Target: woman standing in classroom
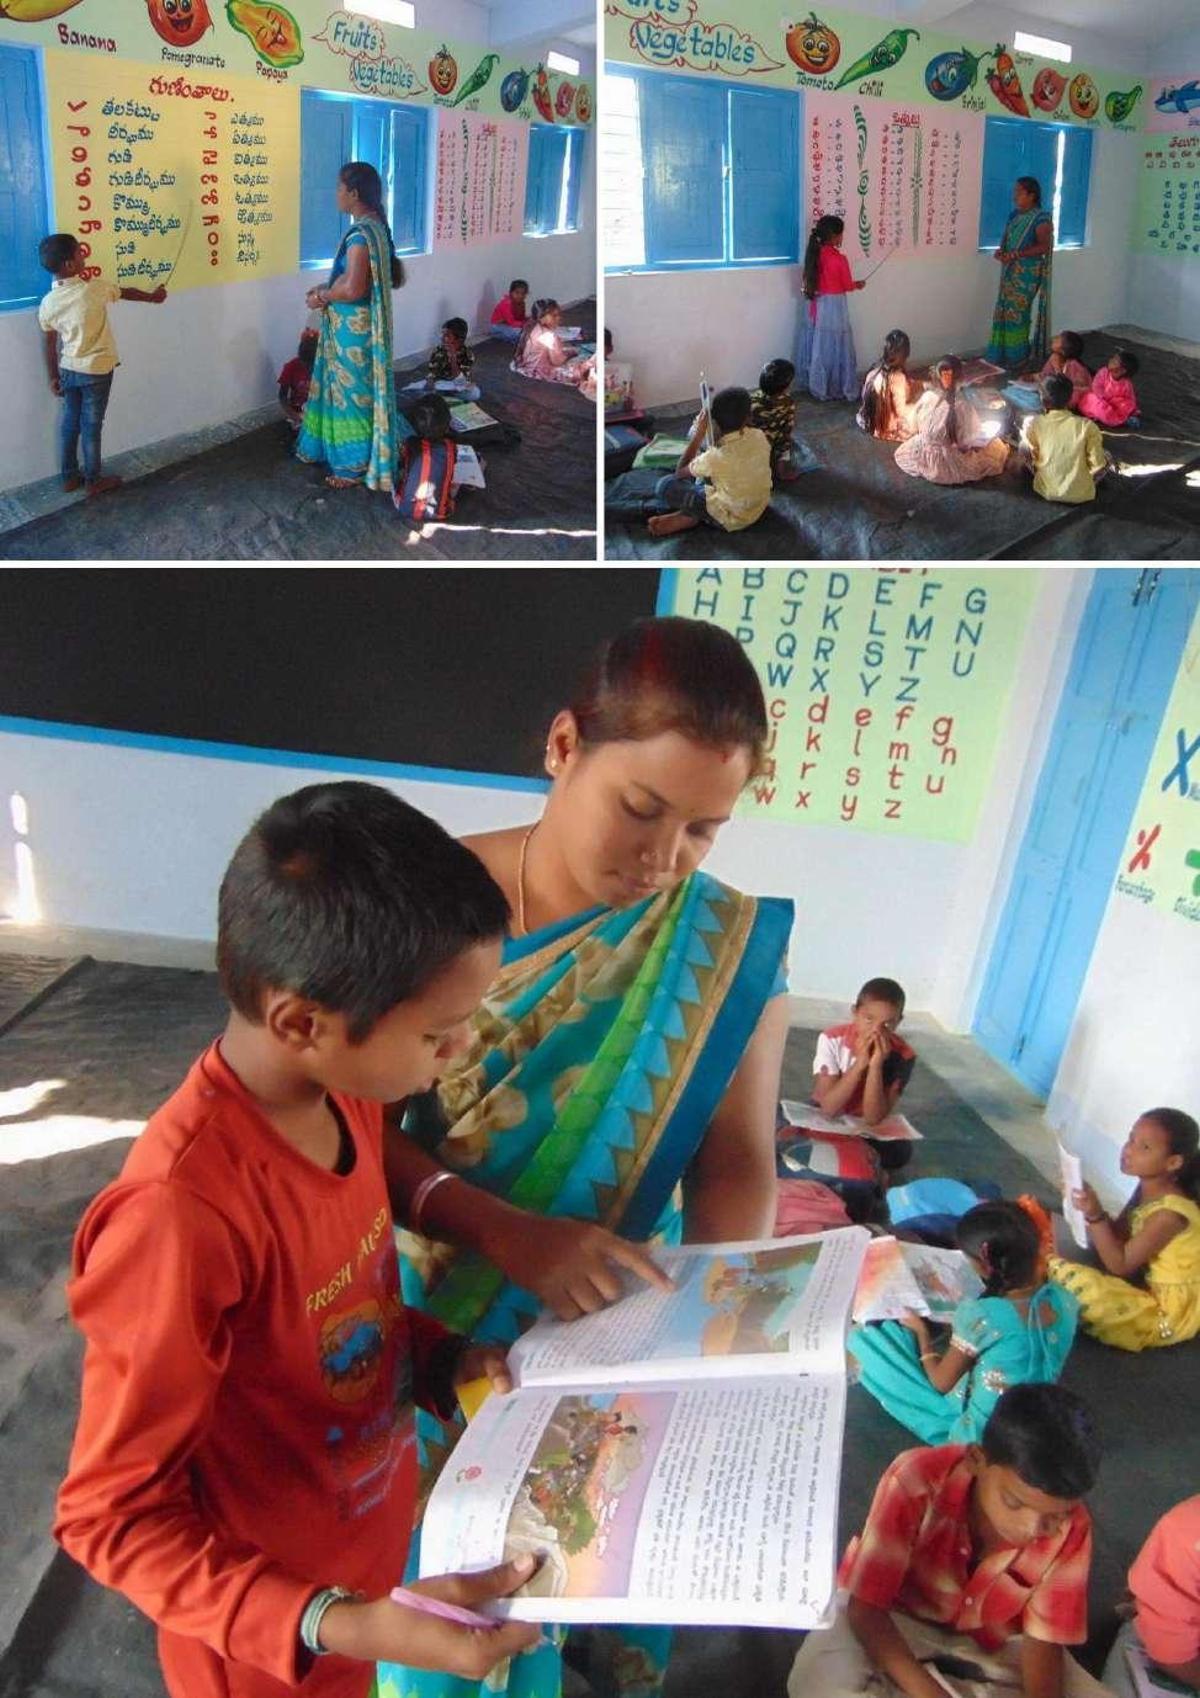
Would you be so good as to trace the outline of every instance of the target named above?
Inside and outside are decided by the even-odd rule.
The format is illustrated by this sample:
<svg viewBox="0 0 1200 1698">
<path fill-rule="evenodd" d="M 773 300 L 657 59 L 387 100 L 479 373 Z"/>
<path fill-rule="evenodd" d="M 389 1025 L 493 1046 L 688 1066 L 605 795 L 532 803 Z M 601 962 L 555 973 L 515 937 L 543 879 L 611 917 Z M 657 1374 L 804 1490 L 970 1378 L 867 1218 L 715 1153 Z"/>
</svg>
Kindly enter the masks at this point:
<svg viewBox="0 0 1200 1698">
<path fill-rule="evenodd" d="M 371 490 L 393 491 L 398 436 L 393 366 L 392 290 L 404 283 L 404 269 L 395 251 L 383 204 L 382 184 L 374 166 L 352 161 L 341 169 L 336 188 L 337 209 L 352 219 L 336 254 L 328 283 L 308 290 L 307 305 L 322 315 L 320 338 L 296 450 L 297 460 L 329 466 L 326 483 L 339 490 L 361 483 Z"/>
<path fill-rule="evenodd" d="M 1042 207 L 1041 185 L 1035 177 L 1021 177 L 1016 180 L 1013 195 L 1014 208 L 1006 223 L 1000 246 L 994 254 L 1002 269 L 987 358 L 1014 374 L 1028 367 L 1042 368 L 1049 354 L 1052 261 L 1055 229 L 1051 215 Z"/>
<path fill-rule="evenodd" d="M 775 1217 L 774 1128 L 788 1016 L 785 967 L 793 904 L 743 895 L 702 871 L 701 865 L 763 755 L 768 726 L 761 685 L 736 639 L 706 622 L 661 617 L 637 622 L 606 646 L 580 691 L 551 723 L 544 759 L 551 790 L 538 820 L 467 839 L 508 897 L 513 917 L 500 972 L 474 1022 L 473 1038 L 432 1092 L 412 1102 L 388 1163 L 393 1196 L 414 1198 L 401 1244 L 405 1300 L 474 1336 L 514 1342 L 546 1301 L 568 1319 L 620 1295 L 620 1265 L 653 1277 L 636 1243 L 769 1238 Z M 658 1693 L 667 1667 L 669 1629 L 612 1629 L 617 1686 L 631 1698 Z M 562 1634 L 548 1628 L 545 1643 L 510 1664 L 506 1686 L 491 1675 L 485 1692 L 515 1698 L 559 1698 Z M 388 1665 L 379 1668 L 379 1698 L 484 1698 L 481 1690 L 449 1676 Z M 458 1430 L 421 1413 L 418 1430 L 427 1486 L 447 1457 Z"/>
</svg>

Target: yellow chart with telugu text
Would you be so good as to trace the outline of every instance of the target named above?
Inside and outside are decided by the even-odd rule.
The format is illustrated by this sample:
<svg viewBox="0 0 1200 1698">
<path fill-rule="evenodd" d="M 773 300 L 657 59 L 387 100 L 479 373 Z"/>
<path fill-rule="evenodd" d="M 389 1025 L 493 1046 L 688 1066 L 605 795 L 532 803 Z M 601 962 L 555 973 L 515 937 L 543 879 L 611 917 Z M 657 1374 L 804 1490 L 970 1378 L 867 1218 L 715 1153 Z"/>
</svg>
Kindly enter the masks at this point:
<svg viewBox="0 0 1200 1698">
<path fill-rule="evenodd" d="M 56 227 L 78 234 L 87 245 L 89 266 L 119 285 L 153 290 L 160 282 L 172 291 L 297 271 L 299 242 L 298 92 L 238 76 L 183 72 L 128 62 L 87 61 L 51 51 L 45 54 L 47 107 L 54 170 Z"/>
</svg>

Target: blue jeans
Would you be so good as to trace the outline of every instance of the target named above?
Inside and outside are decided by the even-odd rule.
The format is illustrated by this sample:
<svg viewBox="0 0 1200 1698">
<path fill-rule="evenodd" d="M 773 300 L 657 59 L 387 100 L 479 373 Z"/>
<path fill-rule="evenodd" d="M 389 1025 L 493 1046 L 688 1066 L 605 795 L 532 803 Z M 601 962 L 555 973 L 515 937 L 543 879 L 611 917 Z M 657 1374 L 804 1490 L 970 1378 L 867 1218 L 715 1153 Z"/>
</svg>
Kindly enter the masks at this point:
<svg viewBox="0 0 1200 1698">
<path fill-rule="evenodd" d="M 706 499 L 706 483 L 687 474 L 682 475 L 668 474 L 658 481 L 653 499 L 656 510 L 662 512 L 677 510 L 708 524 L 716 524 L 709 516 Z"/>
<path fill-rule="evenodd" d="M 78 449 L 82 443 L 83 475 L 86 483 L 93 483 L 101 477 L 101 433 L 113 381 L 113 372 L 100 375 L 64 369 L 60 371 L 63 407 L 60 423 L 60 467 L 63 480 L 79 477 Z"/>
<path fill-rule="evenodd" d="M 501 323 L 492 323 L 489 328 L 491 334 L 507 342 L 515 343 L 519 341 L 522 332 L 519 328 Z"/>
</svg>

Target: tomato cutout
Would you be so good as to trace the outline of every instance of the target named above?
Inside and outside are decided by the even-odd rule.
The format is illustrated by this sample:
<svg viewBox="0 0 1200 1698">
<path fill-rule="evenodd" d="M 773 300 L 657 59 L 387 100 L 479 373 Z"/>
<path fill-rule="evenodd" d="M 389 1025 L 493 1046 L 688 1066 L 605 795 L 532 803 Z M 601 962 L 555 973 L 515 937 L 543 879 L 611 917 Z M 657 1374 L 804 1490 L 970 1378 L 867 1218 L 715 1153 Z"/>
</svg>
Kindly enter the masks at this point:
<svg viewBox="0 0 1200 1698">
<path fill-rule="evenodd" d="M 458 67 L 456 61 L 444 44 L 429 62 L 428 70 L 431 84 L 437 94 L 445 96 L 452 92 L 458 80 Z"/>
<path fill-rule="evenodd" d="M 1095 116 L 1099 109 L 1100 103 L 1099 92 L 1090 76 L 1082 71 L 1072 79 L 1069 88 L 1069 99 L 1072 110 L 1080 118 L 1089 119 Z"/>
<path fill-rule="evenodd" d="M 819 19 L 814 10 L 804 22 L 789 25 L 785 39 L 785 45 L 788 55 L 801 70 L 814 75 L 822 75 L 832 70 L 838 63 L 841 51 L 840 38 L 828 25 Z"/>
<path fill-rule="evenodd" d="M 207 0 L 147 0 L 149 19 L 156 32 L 164 41 L 177 46 L 192 46 L 212 27 Z"/>
</svg>

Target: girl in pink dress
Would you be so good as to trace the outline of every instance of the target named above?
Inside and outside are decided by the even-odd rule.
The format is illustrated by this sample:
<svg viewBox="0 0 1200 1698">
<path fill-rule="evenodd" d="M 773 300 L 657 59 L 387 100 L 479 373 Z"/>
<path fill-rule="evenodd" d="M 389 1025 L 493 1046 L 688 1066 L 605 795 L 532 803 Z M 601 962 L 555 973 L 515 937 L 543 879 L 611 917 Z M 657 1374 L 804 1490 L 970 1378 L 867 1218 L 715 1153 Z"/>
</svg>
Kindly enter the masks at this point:
<svg viewBox="0 0 1200 1698">
<path fill-rule="evenodd" d="M 1102 426 L 1119 427 L 1127 425 L 1138 414 L 1138 404 L 1132 381 L 1139 368 L 1139 360 L 1125 349 L 1118 349 L 1093 380 L 1090 390 L 1079 398 L 1078 411 Z"/>
<path fill-rule="evenodd" d="M 1061 375 L 1068 378 L 1072 386 L 1071 410 L 1078 411 L 1081 398 L 1091 389 L 1093 380 L 1091 370 L 1082 363 L 1083 339 L 1077 332 L 1065 331 L 1054 336 L 1051 346 L 1051 353 L 1039 375 L 1043 379 L 1052 375 Z"/>
<path fill-rule="evenodd" d="M 531 316 L 521 334 L 512 363 L 512 369 L 519 374 L 540 380 L 581 386 L 592 372 L 594 362 L 575 360 L 558 335 L 558 329 L 561 323 L 561 311 L 558 301 L 551 299 L 542 299 L 535 302 Z"/>
<path fill-rule="evenodd" d="M 963 361 L 955 356 L 944 356 L 932 370 L 936 386 L 921 397 L 915 407 L 915 434 L 896 449 L 896 465 L 909 475 L 941 484 L 956 485 L 997 475 L 1005 469 L 1009 450 L 998 435 L 987 441 L 976 412 L 969 401 L 962 398 L 959 389 Z"/>
<path fill-rule="evenodd" d="M 844 233 L 844 219 L 827 214 L 817 220 L 808 241 L 804 261 L 804 299 L 796 367 L 801 384 L 817 399 L 858 400 L 860 392 L 855 349 L 848 311 L 847 295 L 866 286 L 853 278 L 849 264 L 841 250 Z"/>
</svg>

